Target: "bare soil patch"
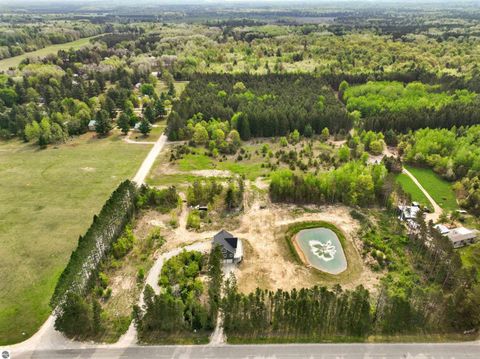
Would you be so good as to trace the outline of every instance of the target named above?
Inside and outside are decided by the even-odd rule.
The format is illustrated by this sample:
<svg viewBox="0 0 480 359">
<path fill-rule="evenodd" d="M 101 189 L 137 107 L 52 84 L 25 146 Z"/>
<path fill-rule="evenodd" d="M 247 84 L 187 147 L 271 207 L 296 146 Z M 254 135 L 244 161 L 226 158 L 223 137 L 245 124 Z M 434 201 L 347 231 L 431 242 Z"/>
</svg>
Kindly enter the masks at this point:
<svg viewBox="0 0 480 359">
<path fill-rule="evenodd" d="M 357 237 L 359 223 L 350 216 L 350 209 L 345 206 L 310 206 L 300 210 L 299 206 L 271 204 L 266 197 L 258 194 L 246 210 L 239 227 L 234 233 L 243 239 L 247 243 L 243 262 L 234 272 L 238 282 L 239 289 L 246 293 L 253 291 L 257 287 L 273 290 L 279 288 L 288 290 L 316 285 L 332 286 L 339 283 L 346 290 L 361 285 L 374 292 L 381 274 L 374 273 L 364 264 L 359 251 L 361 240 Z M 296 260 L 289 247 L 285 238 L 285 234 L 290 224 L 307 221 L 322 221 L 329 222 L 341 229 L 345 236 L 346 244 L 344 249 L 350 270 L 346 273 L 335 275 L 324 273 L 314 268 L 309 268 Z"/>
</svg>

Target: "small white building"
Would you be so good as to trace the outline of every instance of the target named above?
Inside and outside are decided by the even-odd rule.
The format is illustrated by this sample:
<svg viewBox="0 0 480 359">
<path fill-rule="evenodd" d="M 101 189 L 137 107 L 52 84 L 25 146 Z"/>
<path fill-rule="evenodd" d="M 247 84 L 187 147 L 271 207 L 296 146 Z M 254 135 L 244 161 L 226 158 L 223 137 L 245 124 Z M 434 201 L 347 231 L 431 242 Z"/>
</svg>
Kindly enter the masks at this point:
<svg viewBox="0 0 480 359">
<path fill-rule="evenodd" d="M 434 228 L 443 235 L 447 235 L 450 231 L 450 229 L 444 225 L 442 224 L 437 224 L 433 226 L 435 227 Z"/>
<path fill-rule="evenodd" d="M 478 231 L 469 229 L 464 227 L 460 227 L 452 229 L 446 235 L 452 243 L 454 248 L 458 248 L 474 243 L 475 240 L 478 234 Z"/>
<path fill-rule="evenodd" d="M 411 206 L 407 206 L 401 205 L 398 207 L 400 214 L 398 218 L 403 221 L 414 220 L 416 219 L 418 214 L 421 210 L 420 206 L 416 203 L 414 202 Z"/>
<path fill-rule="evenodd" d="M 96 121 L 94 120 L 90 120 L 88 124 L 88 127 L 89 131 L 95 131 L 96 129 Z"/>
</svg>

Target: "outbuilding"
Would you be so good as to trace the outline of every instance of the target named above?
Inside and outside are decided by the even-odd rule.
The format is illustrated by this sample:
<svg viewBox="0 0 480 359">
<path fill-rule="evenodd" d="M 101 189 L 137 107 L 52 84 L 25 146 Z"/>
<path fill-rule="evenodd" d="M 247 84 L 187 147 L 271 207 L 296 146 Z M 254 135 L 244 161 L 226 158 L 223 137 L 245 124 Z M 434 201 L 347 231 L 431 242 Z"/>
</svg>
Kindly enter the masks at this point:
<svg viewBox="0 0 480 359">
<path fill-rule="evenodd" d="M 96 121 L 94 120 L 90 120 L 88 124 L 88 127 L 89 131 L 95 131 L 96 129 Z"/>
</svg>

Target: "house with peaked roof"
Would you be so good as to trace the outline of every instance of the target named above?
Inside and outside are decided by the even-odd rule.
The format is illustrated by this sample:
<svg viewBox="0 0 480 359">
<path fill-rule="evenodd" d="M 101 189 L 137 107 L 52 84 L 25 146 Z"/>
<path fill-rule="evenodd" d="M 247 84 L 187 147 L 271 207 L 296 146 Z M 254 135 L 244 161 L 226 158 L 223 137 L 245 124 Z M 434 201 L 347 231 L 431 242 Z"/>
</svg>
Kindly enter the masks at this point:
<svg viewBox="0 0 480 359">
<path fill-rule="evenodd" d="M 241 240 L 225 230 L 221 230 L 220 232 L 216 234 L 213 238 L 213 246 L 220 246 L 222 251 L 223 255 L 225 261 L 231 263 L 240 263 L 243 259 L 243 245 Z"/>
</svg>

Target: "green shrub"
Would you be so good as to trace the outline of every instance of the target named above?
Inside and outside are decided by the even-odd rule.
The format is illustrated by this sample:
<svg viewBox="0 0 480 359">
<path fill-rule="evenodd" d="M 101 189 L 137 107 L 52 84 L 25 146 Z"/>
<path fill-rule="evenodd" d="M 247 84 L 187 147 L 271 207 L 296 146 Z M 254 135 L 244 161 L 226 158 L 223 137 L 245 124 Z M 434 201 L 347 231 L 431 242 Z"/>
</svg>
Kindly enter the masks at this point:
<svg viewBox="0 0 480 359">
<path fill-rule="evenodd" d="M 190 212 L 187 218 L 187 226 L 186 224 L 187 229 L 199 229 L 200 227 L 201 220 L 200 218 L 199 211 L 197 210 L 193 210 L 195 211 Z"/>
<path fill-rule="evenodd" d="M 124 257 L 125 255 L 131 251 L 135 242 L 135 238 L 133 234 L 132 230 L 130 226 L 127 226 L 123 235 L 118 239 L 116 243 L 113 244 L 112 252 L 113 256 L 117 259 Z"/>
</svg>

